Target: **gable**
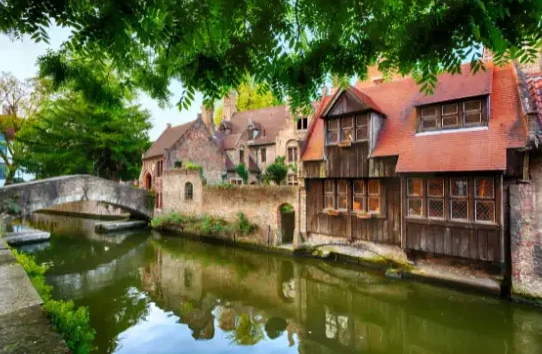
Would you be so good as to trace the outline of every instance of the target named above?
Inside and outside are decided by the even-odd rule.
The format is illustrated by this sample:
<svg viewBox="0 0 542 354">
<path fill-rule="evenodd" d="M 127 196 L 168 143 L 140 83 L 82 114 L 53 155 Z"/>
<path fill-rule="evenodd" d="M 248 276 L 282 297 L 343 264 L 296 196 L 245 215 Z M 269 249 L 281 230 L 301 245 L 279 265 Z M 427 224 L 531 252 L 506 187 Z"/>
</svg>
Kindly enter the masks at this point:
<svg viewBox="0 0 542 354">
<path fill-rule="evenodd" d="M 353 95 L 350 91 L 343 91 L 337 98 L 328 108 L 324 113 L 323 117 L 333 117 L 343 115 L 350 113 L 364 111 L 371 108 L 366 104 Z"/>
</svg>

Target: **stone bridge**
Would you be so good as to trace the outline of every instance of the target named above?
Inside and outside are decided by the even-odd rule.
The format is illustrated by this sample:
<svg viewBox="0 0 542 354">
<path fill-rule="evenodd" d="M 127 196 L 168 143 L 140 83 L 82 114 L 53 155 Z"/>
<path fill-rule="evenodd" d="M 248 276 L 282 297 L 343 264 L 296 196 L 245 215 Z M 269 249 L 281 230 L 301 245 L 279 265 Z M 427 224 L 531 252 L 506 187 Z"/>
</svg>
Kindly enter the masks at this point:
<svg viewBox="0 0 542 354">
<path fill-rule="evenodd" d="M 124 185 L 108 180 L 88 175 L 72 175 L 45 179 L 24 183 L 11 185 L 0 188 L 0 202 L 4 205 L 5 201 L 11 199 L 21 208 L 22 214 L 26 215 L 45 208 L 67 203 L 86 200 L 107 203 L 124 209 L 131 213 L 134 217 L 148 219 L 152 218 L 153 210 L 149 193 L 145 190 Z"/>
</svg>

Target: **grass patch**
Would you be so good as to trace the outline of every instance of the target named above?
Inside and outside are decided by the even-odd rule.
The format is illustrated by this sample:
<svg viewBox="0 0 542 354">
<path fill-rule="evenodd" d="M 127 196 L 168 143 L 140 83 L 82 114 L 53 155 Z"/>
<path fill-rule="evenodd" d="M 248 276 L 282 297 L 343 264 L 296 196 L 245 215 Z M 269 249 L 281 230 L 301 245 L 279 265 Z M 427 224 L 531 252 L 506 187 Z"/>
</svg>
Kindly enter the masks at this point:
<svg viewBox="0 0 542 354">
<path fill-rule="evenodd" d="M 51 293 L 52 287 L 46 284 L 44 275 L 48 269 L 48 267 L 37 264 L 32 256 L 17 251 L 12 249 L 11 251 L 19 263 L 25 271 L 44 302 L 43 308 L 44 308 L 53 325 L 55 330 L 59 332 L 66 342 L 70 350 L 75 354 L 86 354 L 92 352 L 93 348 L 92 343 L 94 339 L 95 333 L 89 322 L 89 313 L 87 307 L 80 307 L 76 308 L 73 301 L 65 301 L 52 299 Z"/>
</svg>

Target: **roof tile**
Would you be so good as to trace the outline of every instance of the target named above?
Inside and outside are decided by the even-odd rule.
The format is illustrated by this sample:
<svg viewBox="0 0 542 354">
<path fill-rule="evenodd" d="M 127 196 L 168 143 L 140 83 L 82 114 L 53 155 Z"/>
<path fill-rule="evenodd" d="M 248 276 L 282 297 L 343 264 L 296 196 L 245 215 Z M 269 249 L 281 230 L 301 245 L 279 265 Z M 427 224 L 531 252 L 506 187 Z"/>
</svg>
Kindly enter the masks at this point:
<svg viewBox="0 0 542 354">
<path fill-rule="evenodd" d="M 402 79 L 367 87 L 359 87 L 358 90 L 370 98 L 380 108 L 386 116 L 373 153 L 372 157 L 399 156 L 396 172 L 432 172 L 500 170 L 506 170 L 506 149 L 526 146 L 526 129 L 521 115 L 516 76 L 513 69 L 510 65 L 500 68 L 489 66 L 485 72 L 480 72 L 475 75 L 471 74 L 468 66 L 463 66 L 461 75 L 439 75 L 439 83 L 433 96 L 425 96 L 420 94 L 418 85 L 411 79 Z M 490 93 L 490 119 L 488 128 L 474 131 L 459 131 L 430 135 L 416 135 L 416 105 L 483 95 Z M 323 119 L 317 118 L 310 132 L 303 156 L 303 161 L 323 160 L 325 135 Z M 329 104 L 324 98 L 322 106 Z"/>
</svg>

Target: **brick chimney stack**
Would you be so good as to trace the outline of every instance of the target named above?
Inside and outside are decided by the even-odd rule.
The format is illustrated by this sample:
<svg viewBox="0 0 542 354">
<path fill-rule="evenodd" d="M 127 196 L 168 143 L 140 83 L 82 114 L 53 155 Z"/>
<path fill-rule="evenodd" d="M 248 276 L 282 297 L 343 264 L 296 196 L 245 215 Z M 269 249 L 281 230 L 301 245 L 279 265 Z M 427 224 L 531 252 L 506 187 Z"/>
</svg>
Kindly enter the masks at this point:
<svg viewBox="0 0 542 354">
<path fill-rule="evenodd" d="M 167 123 L 166 129 L 170 129 L 172 127 L 171 123 Z"/>
<path fill-rule="evenodd" d="M 223 115 L 222 120 L 225 121 L 230 121 L 230 120 L 233 115 L 237 110 L 236 108 L 237 98 L 237 94 L 235 91 L 231 91 L 228 95 L 223 98 Z"/>
<path fill-rule="evenodd" d="M 207 127 L 211 134 L 212 135 L 216 134 L 215 133 L 215 127 L 213 119 L 213 108 L 208 108 L 208 107 L 204 105 L 202 106 L 201 107 L 201 118 L 203 122 Z"/>
</svg>

